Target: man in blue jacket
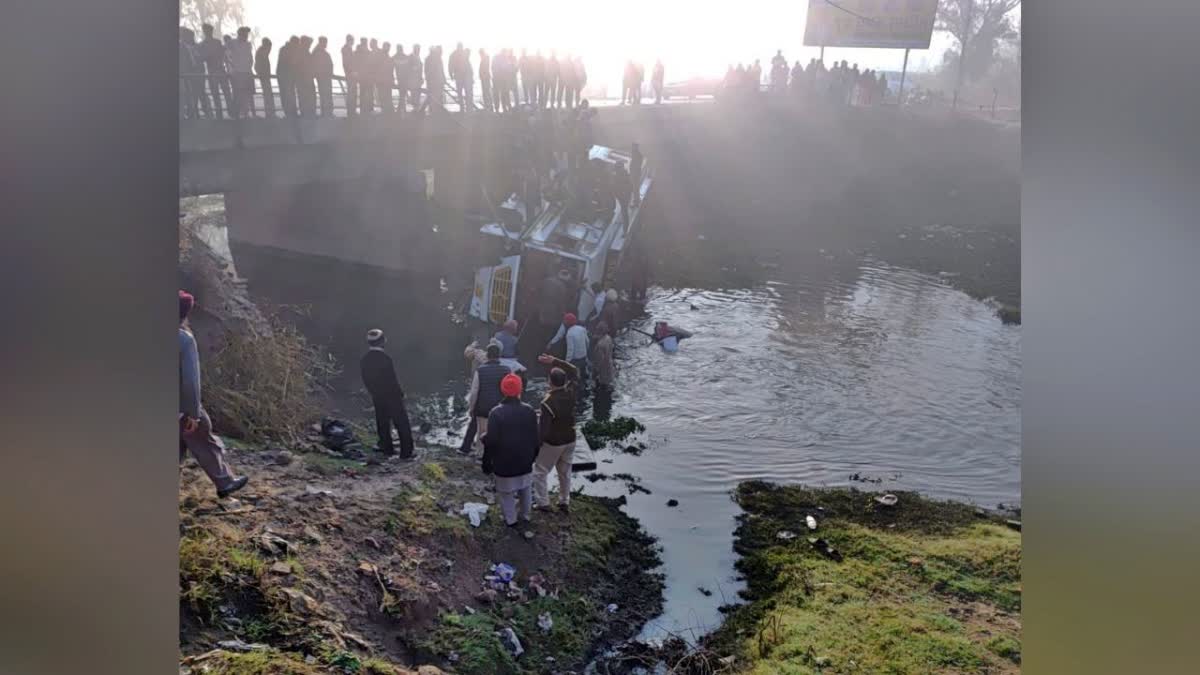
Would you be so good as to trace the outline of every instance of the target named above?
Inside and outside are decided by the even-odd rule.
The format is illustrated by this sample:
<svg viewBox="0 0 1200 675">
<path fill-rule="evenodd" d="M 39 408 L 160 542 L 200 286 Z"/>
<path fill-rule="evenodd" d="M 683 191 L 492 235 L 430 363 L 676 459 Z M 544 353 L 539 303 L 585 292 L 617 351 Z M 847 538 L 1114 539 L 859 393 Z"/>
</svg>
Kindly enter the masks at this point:
<svg viewBox="0 0 1200 675">
<path fill-rule="evenodd" d="M 530 521 L 532 502 L 532 475 L 534 462 L 540 447 L 538 416 L 532 407 L 520 401 L 523 386 L 520 377 L 509 373 L 501 381 L 502 402 L 491 410 L 488 416 L 487 431 L 483 439 L 484 451 L 482 461 L 483 473 L 495 476 L 495 488 L 505 522 L 510 528 Z"/>
</svg>

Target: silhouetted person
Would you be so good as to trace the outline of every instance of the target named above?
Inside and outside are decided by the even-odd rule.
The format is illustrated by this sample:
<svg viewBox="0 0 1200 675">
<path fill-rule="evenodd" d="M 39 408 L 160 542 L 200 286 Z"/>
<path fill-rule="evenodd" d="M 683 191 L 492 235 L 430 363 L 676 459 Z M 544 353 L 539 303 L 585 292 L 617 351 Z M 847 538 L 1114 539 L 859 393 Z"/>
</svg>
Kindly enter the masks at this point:
<svg viewBox="0 0 1200 675">
<path fill-rule="evenodd" d="M 181 83 L 180 88 L 183 99 L 183 114 L 190 119 L 197 119 L 202 111 L 205 117 L 212 117 L 211 107 L 205 87 L 205 69 L 204 62 L 196 45 L 194 32 L 181 26 L 179 47 Z"/>
<path fill-rule="evenodd" d="M 224 95 L 224 103 L 229 109 L 232 118 L 234 110 L 231 88 L 227 72 L 227 56 L 225 48 L 221 41 L 214 37 L 214 27 L 210 24 L 203 24 L 202 29 L 204 37 L 199 46 L 199 52 L 208 74 L 209 90 L 212 96 L 215 110 L 215 117 L 219 119 L 223 116 L 222 95 Z"/>
<path fill-rule="evenodd" d="M 471 97 L 468 93 L 467 88 L 472 78 L 471 68 L 467 56 L 468 52 L 460 41 L 451 53 L 447 63 L 449 77 L 455 82 L 455 96 L 462 110 L 467 110 L 472 107 L 470 101 Z"/>
<path fill-rule="evenodd" d="M 237 38 L 229 42 L 226 51 L 235 104 L 234 116 L 239 118 L 249 116 L 254 92 L 253 81 L 253 48 L 249 41 L 250 28 L 240 26 L 237 30 Z"/>
<path fill-rule="evenodd" d="M 358 72 L 359 90 L 359 112 L 363 115 L 373 114 L 374 110 L 373 96 L 374 90 L 374 85 L 371 75 L 372 56 L 373 51 L 368 44 L 368 38 L 362 37 L 354 53 L 354 62 Z"/>
<path fill-rule="evenodd" d="M 280 48 L 278 56 L 277 69 L 280 92 L 281 107 L 286 118 L 295 118 L 298 114 L 297 93 L 298 79 L 300 75 L 297 71 L 297 61 L 296 54 L 300 48 L 299 39 L 295 36 L 291 36 L 287 42 Z"/>
<path fill-rule="evenodd" d="M 392 67 L 398 92 L 398 99 L 396 107 L 396 112 L 402 114 L 406 112 L 407 101 L 409 88 L 408 83 L 410 76 L 410 71 L 409 56 L 405 53 L 402 45 L 397 43 L 395 53 L 392 58 Z"/>
<path fill-rule="evenodd" d="M 433 46 L 425 60 L 425 79 L 427 88 L 429 92 L 429 106 L 431 111 L 444 111 L 445 76 L 440 46 Z"/>
<path fill-rule="evenodd" d="M 328 42 L 326 37 L 322 36 L 318 38 L 317 45 L 312 53 L 311 60 L 316 81 L 317 90 L 319 94 L 321 116 L 329 118 L 334 117 L 332 88 L 333 66 L 332 59 L 327 50 Z"/>
<path fill-rule="evenodd" d="M 496 108 L 493 101 L 492 92 L 491 60 L 485 49 L 480 49 L 479 54 L 479 67 L 478 71 L 481 90 L 482 103 L 484 110 L 494 112 Z"/>
<path fill-rule="evenodd" d="M 414 447 L 410 424 L 405 405 L 405 395 L 397 379 L 392 358 L 383 350 L 386 340 L 381 330 L 373 329 L 367 332 L 368 352 L 361 358 L 360 368 L 363 384 L 372 399 L 375 410 L 377 432 L 379 439 L 379 451 L 386 455 L 395 454 L 391 431 L 394 426 L 400 438 L 401 449 L 400 457 L 406 459 L 412 458 Z"/>
<path fill-rule="evenodd" d="M 312 52 L 313 41 L 310 36 L 302 36 L 298 47 L 294 52 L 295 69 L 300 116 L 307 119 L 316 118 L 316 97 L 314 56 Z"/>
<path fill-rule="evenodd" d="M 521 86 L 524 96 L 524 101 L 527 105 L 531 103 L 531 88 L 532 80 L 531 59 L 526 50 L 522 49 L 521 56 L 518 62 L 518 68 L 521 82 Z"/>
<path fill-rule="evenodd" d="M 423 84 L 424 63 L 421 54 L 421 44 L 414 44 L 413 50 L 410 59 L 410 76 L 409 80 L 410 94 L 414 110 L 420 109 L 421 104 L 421 91 Z"/>
<path fill-rule="evenodd" d="M 275 106 L 273 88 L 271 77 L 271 68 L 270 55 L 272 44 L 269 38 L 264 37 L 254 55 L 254 72 L 258 79 L 262 91 L 264 106 L 264 117 L 269 118 L 275 117 Z"/>
<path fill-rule="evenodd" d="M 622 83 L 622 91 L 621 106 L 630 102 L 631 96 L 632 81 L 634 76 L 634 68 L 632 60 L 627 60 L 623 70 Z"/>
<path fill-rule="evenodd" d="M 391 44 L 385 41 L 381 44 L 380 48 L 374 55 L 374 68 L 377 96 L 382 112 L 388 114 L 393 113 L 392 91 L 394 87 L 393 74 L 393 63 L 391 59 Z"/>
<path fill-rule="evenodd" d="M 657 60 L 652 75 L 652 85 L 655 95 L 655 103 L 658 104 L 662 103 L 664 84 L 665 70 L 661 60 Z"/>
<path fill-rule="evenodd" d="M 354 47 L 354 37 L 348 34 L 341 50 L 342 63 L 345 80 L 345 103 L 348 116 L 356 116 L 358 108 L 358 91 L 359 85 L 357 69 L 357 57 Z"/>
</svg>

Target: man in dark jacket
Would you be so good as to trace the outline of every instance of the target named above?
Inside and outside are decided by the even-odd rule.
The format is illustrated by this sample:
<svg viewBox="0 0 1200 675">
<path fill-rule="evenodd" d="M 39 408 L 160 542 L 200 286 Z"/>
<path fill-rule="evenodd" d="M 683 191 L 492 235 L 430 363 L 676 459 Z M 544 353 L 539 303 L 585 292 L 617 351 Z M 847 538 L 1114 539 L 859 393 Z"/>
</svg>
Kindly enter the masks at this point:
<svg viewBox="0 0 1200 675">
<path fill-rule="evenodd" d="M 295 78 L 298 96 L 300 116 L 307 119 L 316 118 L 315 57 L 313 50 L 313 39 L 306 35 L 300 38 L 299 46 L 293 53 Z"/>
<path fill-rule="evenodd" d="M 360 361 L 361 374 L 364 385 L 371 397 L 375 409 L 379 449 L 383 454 L 390 455 L 395 453 L 390 429 L 394 426 L 399 435 L 401 447 L 400 458 L 412 459 L 414 446 L 410 424 L 405 405 L 404 395 L 396 376 L 392 359 L 383 349 L 386 339 L 380 329 L 373 329 L 367 332 L 368 351 Z"/>
<path fill-rule="evenodd" d="M 547 478 L 551 468 L 556 471 L 559 485 L 558 498 L 559 509 L 568 513 L 570 499 L 572 460 L 576 442 L 575 417 L 576 384 L 578 380 L 578 370 L 570 363 L 544 353 L 537 359 L 544 365 L 552 366 L 549 375 L 550 388 L 539 408 L 539 438 L 541 442 L 533 470 L 533 488 L 535 508 L 545 509 L 550 507 Z"/>
<path fill-rule="evenodd" d="M 311 59 L 320 101 L 320 116 L 329 118 L 333 117 L 333 102 L 332 87 L 333 65 L 331 57 L 327 50 L 328 42 L 327 37 L 321 36 L 318 40 L 316 48 L 312 52 Z"/>
<path fill-rule="evenodd" d="M 520 378 L 512 373 L 502 379 L 501 388 L 504 398 L 488 415 L 487 432 L 483 439 L 484 447 L 482 470 L 486 474 L 495 476 L 495 488 L 505 522 L 510 528 L 530 521 L 532 498 L 531 489 L 533 465 L 539 449 L 538 416 L 530 406 L 520 401 L 523 386 Z"/>
<path fill-rule="evenodd" d="M 270 57 L 272 43 L 269 38 L 263 37 L 259 48 L 255 51 L 254 64 L 254 73 L 258 77 L 263 96 L 265 118 L 275 118 L 275 108 Z"/>
<path fill-rule="evenodd" d="M 508 367 L 500 363 L 501 345 L 493 340 L 486 348 L 487 361 L 478 367 L 474 373 L 467 399 L 468 409 L 476 420 L 476 443 L 480 443 L 488 428 L 488 417 L 492 408 L 499 404 L 503 397 L 500 386 L 501 380 L 511 372 Z"/>
<path fill-rule="evenodd" d="M 365 115 L 373 114 L 374 110 L 373 96 L 374 90 L 374 84 L 371 78 L 372 50 L 368 45 L 368 38 L 362 37 L 354 53 L 354 59 L 358 89 L 359 113 Z"/>
</svg>

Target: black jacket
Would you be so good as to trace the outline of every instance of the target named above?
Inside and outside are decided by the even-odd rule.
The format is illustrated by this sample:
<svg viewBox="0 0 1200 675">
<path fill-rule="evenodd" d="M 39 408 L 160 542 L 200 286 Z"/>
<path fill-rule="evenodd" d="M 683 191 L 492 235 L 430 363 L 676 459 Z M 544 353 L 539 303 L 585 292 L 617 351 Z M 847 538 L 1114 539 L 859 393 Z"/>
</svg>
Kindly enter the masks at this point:
<svg viewBox="0 0 1200 675">
<path fill-rule="evenodd" d="M 396 376 L 392 359 L 386 352 L 376 349 L 371 349 L 362 357 L 360 364 L 362 380 L 365 387 L 373 399 L 385 399 L 404 395 Z"/>
<path fill-rule="evenodd" d="M 532 407 L 514 398 L 507 398 L 492 410 L 488 416 L 487 431 L 483 439 L 484 451 L 482 459 L 482 470 L 486 473 L 502 477 L 516 477 L 531 473 L 533 465 L 540 448 L 538 417 Z"/>
<path fill-rule="evenodd" d="M 565 387 L 551 390 L 542 402 L 539 409 L 539 435 L 542 442 L 550 445 L 559 446 L 568 444 L 576 441 L 575 418 L 575 404 L 576 396 L 575 387 L 578 376 L 578 370 L 573 364 L 559 359 L 554 359 L 554 366 L 567 372 L 568 382 Z"/>
</svg>

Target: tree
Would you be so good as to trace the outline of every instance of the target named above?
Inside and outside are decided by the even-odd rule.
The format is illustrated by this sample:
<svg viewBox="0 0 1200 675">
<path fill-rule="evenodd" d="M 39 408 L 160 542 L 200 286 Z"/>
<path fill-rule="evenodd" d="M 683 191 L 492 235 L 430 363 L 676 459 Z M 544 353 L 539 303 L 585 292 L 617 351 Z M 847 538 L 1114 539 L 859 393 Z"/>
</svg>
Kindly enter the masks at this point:
<svg viewBox="0 0 1200 675">
<path fill-rule="evenodd" d="M 958 66 L 955 89 L 956 95 L 965 79 L 972 80 L 983 76 L 991 68 L 996 51 L 1001 44 L 1011 41 L 1020 35 L 1010 14 L 1020 5 L 1020 0 L 939 0 L 935 23 L 935 29 L 950 33 L 957 43 L 954 53 Z"/>
<path fill-rule="evenodd" d="M 207 23 L 213 25 L 218 36 L 225 34 L 232 34 L 244 21 L 244 9 L 242 0 L 180 0 L 180 14 L 181 24 L 190 28 L 199 36 L 201 29 L 201 25 Z"/>
</svg>

